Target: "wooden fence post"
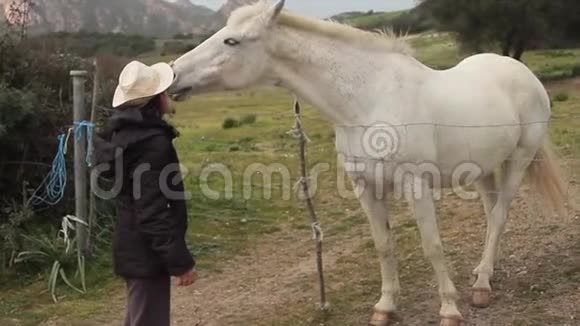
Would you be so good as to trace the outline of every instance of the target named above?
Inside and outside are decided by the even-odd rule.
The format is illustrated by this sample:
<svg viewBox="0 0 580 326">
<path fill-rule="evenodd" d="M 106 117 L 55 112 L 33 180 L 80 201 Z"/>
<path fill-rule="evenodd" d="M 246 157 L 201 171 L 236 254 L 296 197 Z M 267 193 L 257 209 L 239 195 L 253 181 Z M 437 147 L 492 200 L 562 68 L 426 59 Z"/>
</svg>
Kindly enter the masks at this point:
<svg viewBox="0 0 580 326">
<path fill-rule="evenodd" d="M 77 139 L 75 134 L 74 149 L 75 207 L 75 216 L 82 221 L 87 222 L 88 210 L 88 191 L 86 155 L 87 133 L 82 130 L 82 127 L 75 125 L 75 128 L 81 128 L 80 135 L 80 139 Z M 70 74 L 72 78 L 73 86 L 73 123 L 78 123 L 87 119 L 87 113 L 85 105 L 85 83 L 88 75 L 88 71 L 71 71 Z M 88 247 L 87 226 L 81 223 L 77 223 L 77 236 L 79 252 L 85 256 L 88 252 Z"/>
</svg>

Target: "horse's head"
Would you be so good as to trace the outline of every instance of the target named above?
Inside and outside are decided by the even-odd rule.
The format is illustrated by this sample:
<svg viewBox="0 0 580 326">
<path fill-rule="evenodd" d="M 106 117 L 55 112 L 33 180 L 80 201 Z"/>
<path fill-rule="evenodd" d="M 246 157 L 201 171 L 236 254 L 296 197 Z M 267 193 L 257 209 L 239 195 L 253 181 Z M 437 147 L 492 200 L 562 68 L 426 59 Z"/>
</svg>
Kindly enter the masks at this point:
<svg viewBox="0 0 580 326">
<path fill-rule="evenodd" d="M 267 51 L 267 36 L 274 26 L 285 4 L 285 0 L 280 0 L 274 5 L 269 5 L 264 0 L 256 4 L 240 8 L 233 12 L 226 26 L 196 48 L 177 59 L 173 64 L 175 75 L 175 80 L 169 92 L 175 100 L 185 99 L 187 95 L 206 92 L 239 89 L 263 82 L 267 75 L 268 64 L 270 57 Z"/>
</svg>

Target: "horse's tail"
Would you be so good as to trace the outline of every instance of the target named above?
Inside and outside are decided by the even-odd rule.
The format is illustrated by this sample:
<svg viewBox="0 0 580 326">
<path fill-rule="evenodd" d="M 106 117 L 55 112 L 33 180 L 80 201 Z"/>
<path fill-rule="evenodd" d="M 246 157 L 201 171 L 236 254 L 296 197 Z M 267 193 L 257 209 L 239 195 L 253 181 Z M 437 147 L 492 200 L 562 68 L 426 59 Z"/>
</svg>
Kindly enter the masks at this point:
<svg viewBox="0 0 580 326">
<path fill-rule="evenodd" d="M 568 212 L 566 207 L 567 201 L 567 190 L 558 162 L 557 158 L 552 149 L 550 141 L 545 141 L 543 145 L 538 151 L 528 169 L 528 174 L 532 184 L 537 192 L 541 194 L 546 205 L 563 217 L 567 217 Z"/>
</svg>

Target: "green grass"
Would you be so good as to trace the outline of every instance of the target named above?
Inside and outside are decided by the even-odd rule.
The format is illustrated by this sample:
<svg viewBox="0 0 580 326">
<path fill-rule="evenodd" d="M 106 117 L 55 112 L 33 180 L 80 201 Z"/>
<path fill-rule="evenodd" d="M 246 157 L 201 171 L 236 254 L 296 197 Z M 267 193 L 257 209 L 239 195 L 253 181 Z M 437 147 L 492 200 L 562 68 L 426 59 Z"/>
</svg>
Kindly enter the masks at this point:
<svg viewBox="0 0 580 326">
<path fill-rule="evenodd" d="M 532 69 L 542 81 L 551 81 L 558 80 L 580 76 L 580 49 L 558 49 L 556 50 L 537 50 L 525 52 L 522 61 Z M 410 41 L 411 45 L 416 49 L 418 59 L 433 68 L 438 69 L 447 69 L 452 67 L 471 54 L 462 51 L 453 37 L 447 33 L 432 33 L 431 32 L 413 36 Z"/>
<path fill-rule="evenodd" d="M 444 33 L 426 33 L 411 37 L 410 43 L 416 51 L 416 55 L 417 59 L 435 69 L 446 69 L 451 67 L 469 55 L 462 52 L 459 48 L 456 42 L 450 34 Z"/>
<path fill-rule="evenodd" d="M 245 169 L 253 163 L 269 164 L 278 163 L 286 165 L 293 181 L 298 179 L 297 141 L 286 133 L 293 126 L 292 98 L 286 91 L 268 88 L 260 88 L 241 92 L 221 93 L 197 97 L 184 103 L 177 104 L 177 115 L 171 119 L 181 132 L 176 144 L 182 162 L 189 171 L 185 180 L 186 188 L 193 195 L 189 201 L 190 227 L 187 235 L 192 251 L 197 254 L 200 267 L 206 270 L 216 269 L 216 260 L 223 261 L 247 250 L 248 245 L 262 235 L 277 231 L 287 225 L 300 230 L 308 225 L 302 203 L 293 194 L 290 200 L 283 199 L 284 190 L 279 175 L 273 178 L 272 200 L 263 200 L 264 181 L 258 176 L 252 177 L 251 196 L 247 200 L 241 185 Z M 122 297 L 123 284 L 112 276 L 110 263 L 104 253 L 98 261 L 90 263 L 88 286 L 89 295 L 81 296 L 61 287 L 64 298 L 58 305 L 53 304 L 45 288 L 44 274 L 26 285 L 2 286 L 3 292 L 0 298 L 0 325 L 36 325 L 40 321 L 57 316 L 73 325 L 79 320 L 105 314 L 109 311 L 111 301 Z M 336 187 L 336 165 L 334 149 L 334 134 L 330 124 L 315 108 L 306 106 L 303 120 L 313 142 L 309 146 L 309 159 L 311 165 L 321 162 L 329 163 L 332 171 L 321 174 L 322 198 L 317 198 L 322 217 L 338 221 L 328 227 L 328 233 L 339 233 L 366 221 L 344 213 L 331 198 L 338 198 Z M 576 158 L 580 152 L 580 89 L 555 89 L 554 94 L 565 92 L 569 100 L 554 103 L 554 122 L 551 127 L 552 140 L 564 158 Z M 417 49 L 419 59 L 432 67 L 441 68 L 451 67 L 466 56 L 448 34 L 423 34 L 410 40 Z M 360 284 L 352 284 L 341 290 L 340 294 L 331 292 L 335 308 L 329 321 L 340 324 L 341 320 L 351 320 L 352 316 L 365 316 L 373 298 L 367 292 L 369 288 L 377 288 L 378 279 L 363 279 Z M 537 74 L 545 76 L 562 76 L 580 64 L 580 49 L 531 51 L 523 58 Z M 233 181 L 232 198 L 225 198 L 224 190 L 225 179 L 215 173 L 209 177 L 209 186 L 220 194 L 220 199 L 210 199 L 202 195 L 199 174 L 212 163 L 219 163 L 228 167 Z M 309 325 L 322 319 L 310 309 L 299 309 L 275 325 Z M 256 122 L 231 129 L 222 129 L 222 123 L 226 117 L 241 118 L 256 114 Z M 363 254 L 369 258 L 364 268 L 375 269 L 371 245 Z M 169 61 L 175 57 L 151 57 L 146 62 Z M 356 201 L 340 202 L 353 210 L 357 206 Z M 416 231 L 413 225 L 401 225 L 402 229 Z"/>
<path fill-rule="evenodd" d="M 580 152 L 580 121 L 579 117 L 580 111 L 580 90 L 578 87 L 562 85 L 551 92 L 557 95 L 565 91 L 568 97 L 567 101 L 553 101 L 553 121 L 551 127 L 551 137 L 552 141 L 564 158 L 571 160 L 572 164 L 578 165 L 578 156 Z"/>
<path fill-rule="evenodd" d="M 406 10 L 401 10 L 403 11 L 383 12 L 378 12 L 370 14 L 366 13 L 361 13 L 357 15 L 353 15 L 343 19 L 342 22 L 362 29 L 367 29 L 370 27 L 376 26 L 387 23 L 391 20 L 408 11 Z"/>
</svg>

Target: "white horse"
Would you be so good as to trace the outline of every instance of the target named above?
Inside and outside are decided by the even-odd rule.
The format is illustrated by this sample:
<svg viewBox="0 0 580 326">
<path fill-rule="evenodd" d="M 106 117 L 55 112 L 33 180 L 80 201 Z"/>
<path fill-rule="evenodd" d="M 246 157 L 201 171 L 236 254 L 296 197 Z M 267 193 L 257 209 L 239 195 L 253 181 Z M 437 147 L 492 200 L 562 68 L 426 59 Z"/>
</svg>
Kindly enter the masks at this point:
<svg viewBox="0 0 580 326">
<path fill-rule="evenodd" d="M 236 90 L 260 84 L 275 85 L 289 89 L 324 112 L 335 124 L 337 150 L 356 188 L 362 207 L 368 216 L 380 263 L 382 278 L 382 295 L 376 307 L 370 325 L 387 325 L 395 310 L 400 287 L 395 256 L 395 246 L 389 224 L 389 213 L 383 193 L 406 186 L 420 232 L 425 255 L 431 261 L 438 282 L 441 301 L 441 325 L 460 325 L 463 317 L 456 306 L 458 295 L 446 265 L 435 214 L 434 187 L 474 182 L 483 200 L 488 226 L 482 260 L 473 273 L 478 277 L 473 287 L 473 305 L 487 306 L 490 300 L 492 276 L 499 242 L 508 216 L 510 205 L 527 171 L 540 187 L 536 187 L 555 208 L 563 208 L 564 189 L 545 142 L 551 113 L 550 100 L 542 84 L 525 65 L 509 58 L 491 54 L 482 54 L 469 57 L 452 69 L 441 71 L 431 69 L 416 60 L 403 40 L 392 36 L 365 32 L 340 24 L 300 16 L 283 10 L 285 0 L 281 0 L 273 6 L 264 1 L 240 8 L 231 15 L 226 26 L 205 42 L 173 63 L 175 82 L 169 90 L 175 100 L 183 100 L 189 95 L 215 91 Z M 472 166 L 468 182 L 458 176 L 457 169 L 463 169 Z M 388 138 L 376 139 L 382 133 Z"/>
</svg>

